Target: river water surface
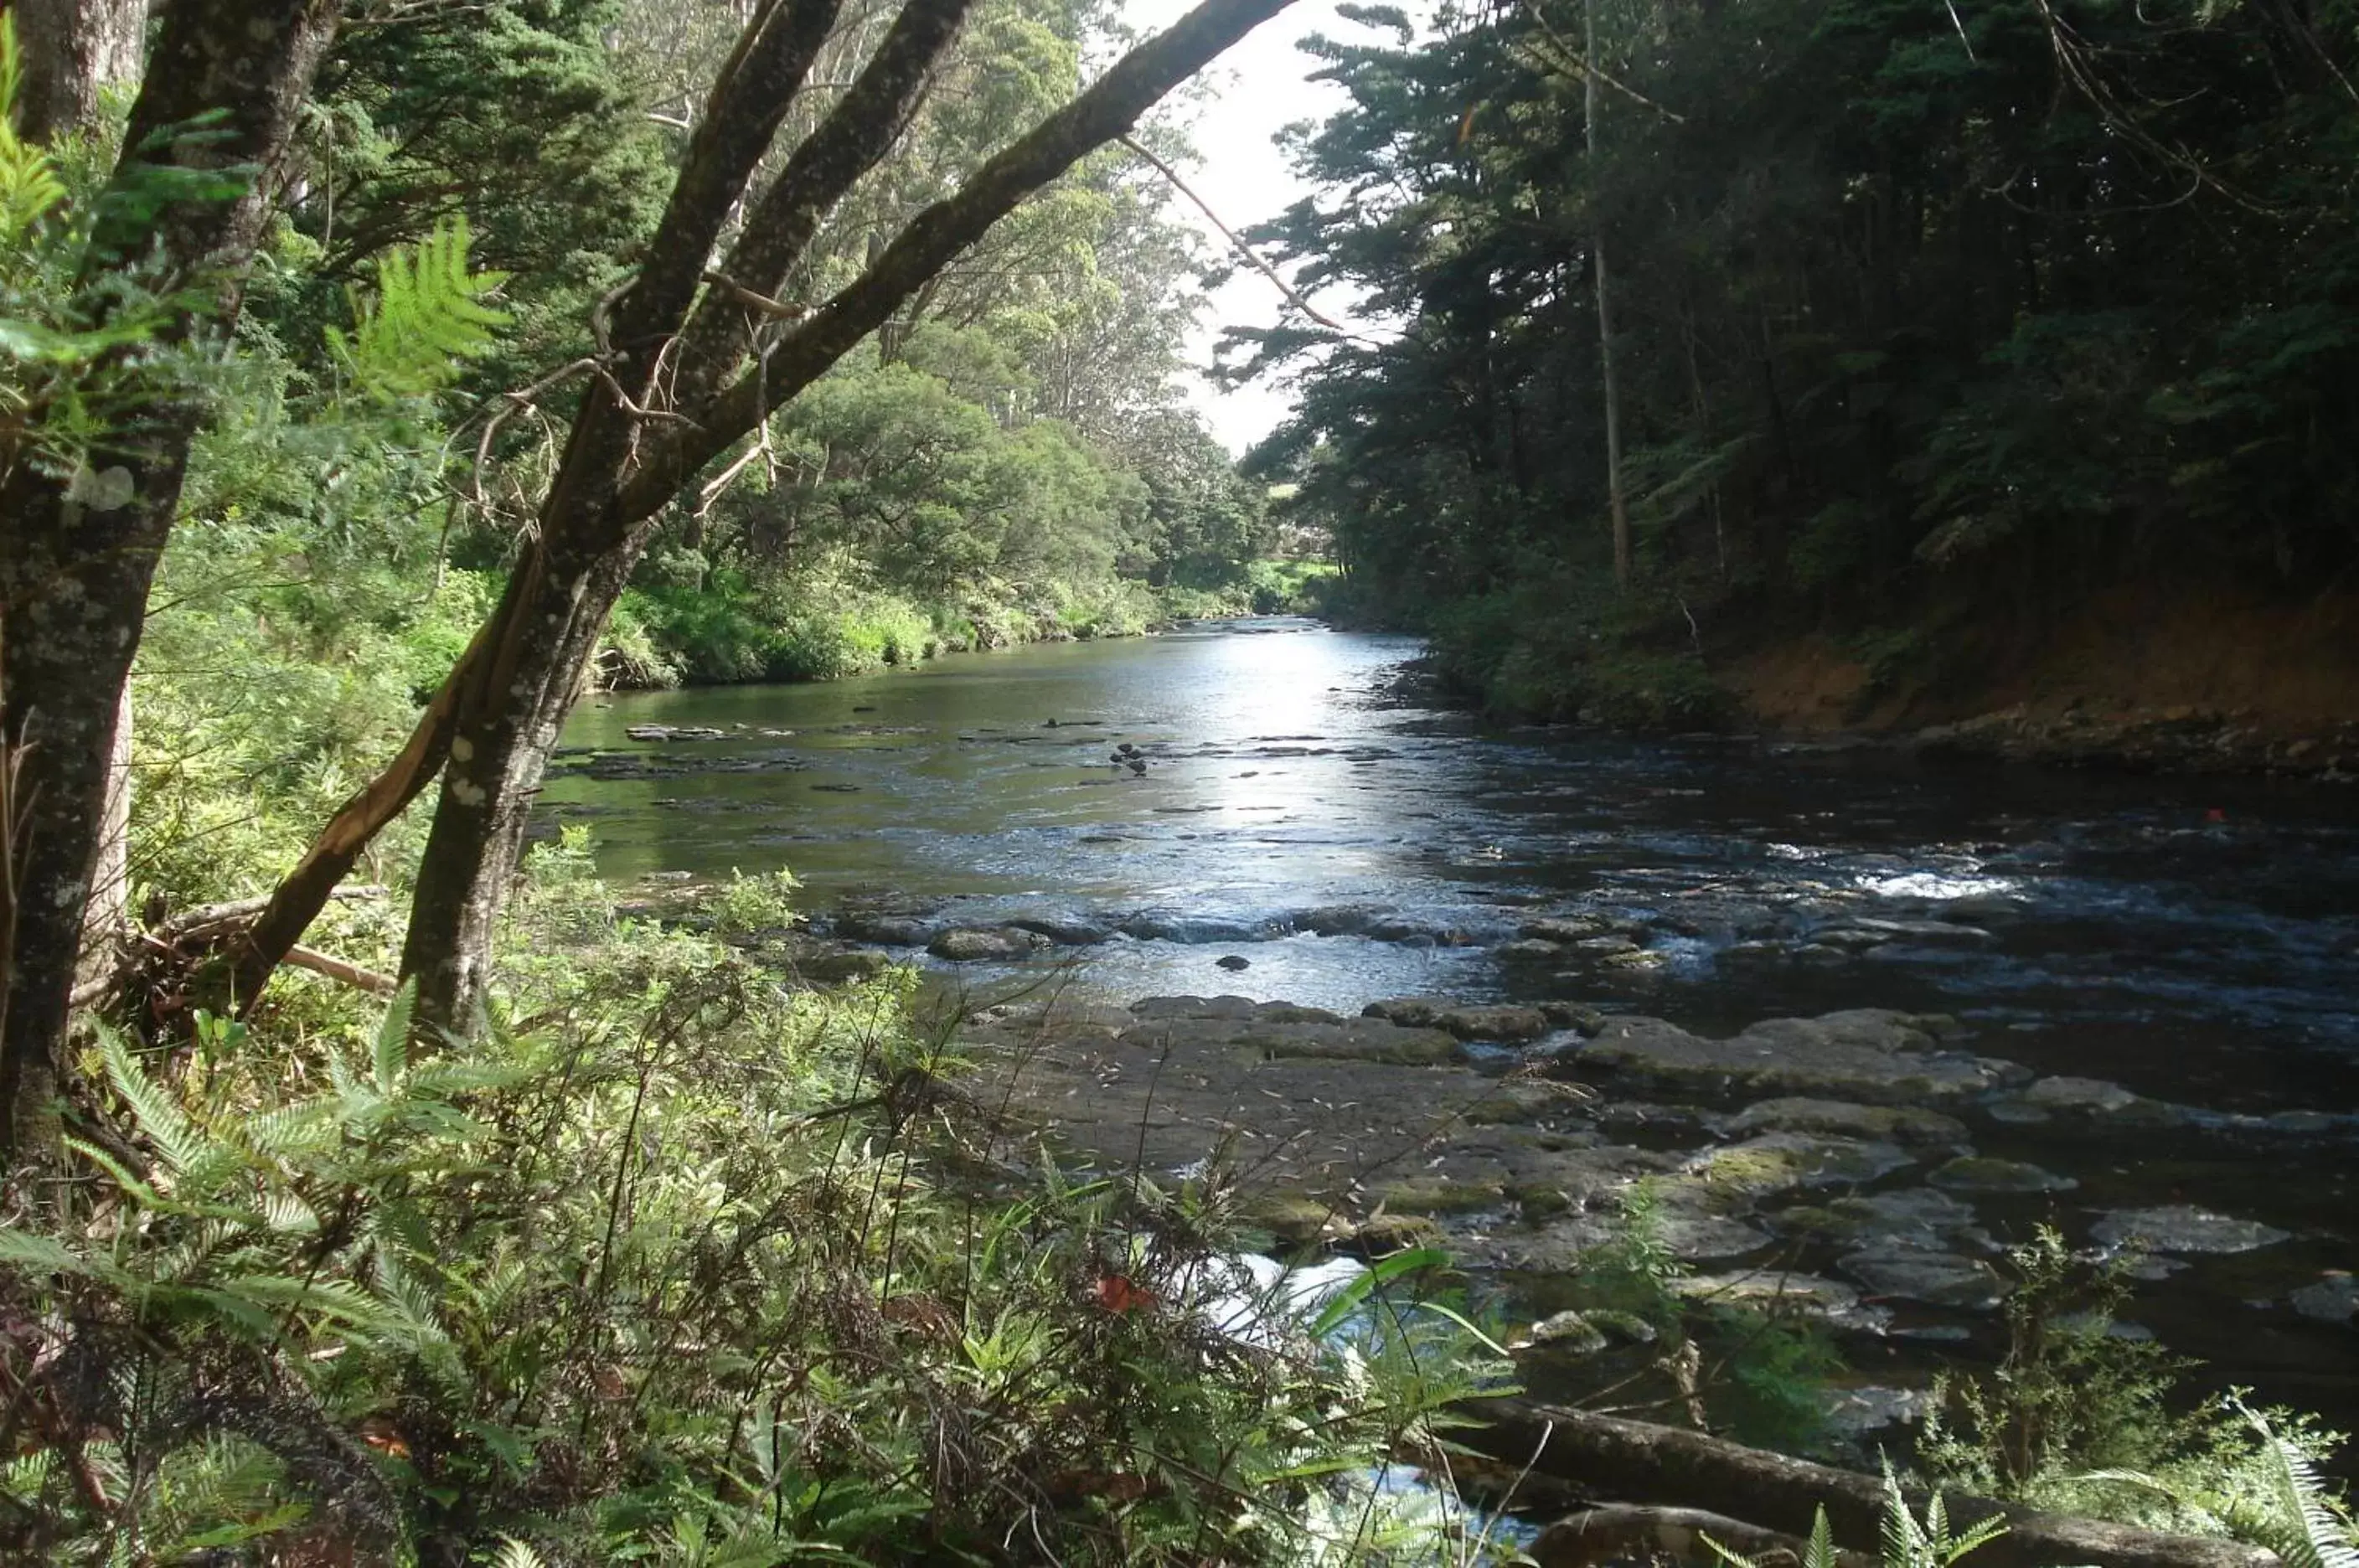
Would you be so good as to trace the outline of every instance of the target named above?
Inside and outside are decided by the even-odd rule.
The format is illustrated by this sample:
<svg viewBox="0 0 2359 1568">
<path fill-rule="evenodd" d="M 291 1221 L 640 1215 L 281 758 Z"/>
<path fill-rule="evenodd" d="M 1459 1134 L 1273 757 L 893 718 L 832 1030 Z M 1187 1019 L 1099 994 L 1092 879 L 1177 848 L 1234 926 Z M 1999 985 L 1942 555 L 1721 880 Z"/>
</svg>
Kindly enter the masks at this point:
<svg viewBox="0 0 2359 1568">
<path fill-rule="evenodd" d="M 1119 932 L 1086 949 L 1082 983 L 1112 996 L 1226 992 L 1349 1010 L 1390 995 L 1575 1000 L 1720 1033 L 1768 1016 L 1876 1006 L 1955 1015 L 1974 1029 L 1973 1049 L 2038 1071 L 2108 1079 L 2157 1099 L 2232 1112 L 2359 1111 L 2359 793 L 2332 786 L 2063 774 L 1706 737 L 1637 742 L 1560 730 L 1497 730 L 1402 698 L 1397 678 L 1416 643 L 1280 619 L 1216 624 L 1150 639 L 1032 647 L 830 684 L 697 690 L 595 701 L 577 713 L 544 798 L 551 818 L 589 821 L 608 877 L 793 870 L 814 910 L 883 900 L 961 926 L 1044 917 Z M 2292 1396 L 2315 1373 L 2326 1405 L 2356 1404 L 2350 1351 L 2324 1365 L 2317 1331 L 2283 1307 L 2287 1281 L 2359 1263 L 2348 1144 L 2339 1152 L 2151 1163 L 2093 1149 L 2070 1203 L 2193 1201 L 2289 1230 L 2276 1274 L 2222 1265 L 2180 1294 L 2165 1335 Z M 1569 959 L 1512 949 L 1519 924 L 1565 913 L 1606 916 L 1626 937 Z M 640 724 L 710 726 L 724 738 L 645 744 L 625 731 Z M 1144 772 L 1110 759 L 1135 746 Z"/>
</svg>

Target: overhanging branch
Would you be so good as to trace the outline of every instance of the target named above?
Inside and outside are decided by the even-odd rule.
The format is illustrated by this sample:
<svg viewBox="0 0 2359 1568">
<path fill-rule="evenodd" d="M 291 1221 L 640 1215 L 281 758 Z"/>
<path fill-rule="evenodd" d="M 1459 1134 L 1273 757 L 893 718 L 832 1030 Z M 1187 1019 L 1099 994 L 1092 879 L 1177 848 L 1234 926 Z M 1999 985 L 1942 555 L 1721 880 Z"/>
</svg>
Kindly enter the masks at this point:
<svg viewBox="0 0 2359 1568">
<path fill-rule="evenodd" d="M 756 421 L 798 394 L 887 319 L 900 304 L 1023 201 L 1097 147 L 1127 133 L 1147 108 L 1256 26 L 1285 8 L 1290 0 L 1207 0 L 1169 29 L 1131 50 L 1090 88 L 986 163 L 953 195 L 920 212 L 866 271 L 766 349 L 756 367 L 693 413 L 696 428 L 675 430 L 653 449 L 616 499 L 618 517 L 636 522 L 659 510 L 694 474 L 752 430 Z"/>
</svg>

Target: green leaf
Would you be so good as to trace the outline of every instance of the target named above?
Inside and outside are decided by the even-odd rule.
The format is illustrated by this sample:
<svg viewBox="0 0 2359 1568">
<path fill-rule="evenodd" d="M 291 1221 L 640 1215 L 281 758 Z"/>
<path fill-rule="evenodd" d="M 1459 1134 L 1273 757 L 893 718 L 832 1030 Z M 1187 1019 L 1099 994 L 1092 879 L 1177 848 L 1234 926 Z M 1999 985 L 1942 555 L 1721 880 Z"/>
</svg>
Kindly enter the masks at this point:
<svg viewBox="0 0 2359 1568">
<path fill-rule="evenodd" d="M 375 1038 L 373 1058 L 375 1083 L 380 1092 L 389 1095 L 395 1092 L 407 1068 L 409 1033 L 415 1007 L 417 985 L 415 976 L 402 984 L 393 997 Z"/>
<path fill-rule="evenodd" d="M 1308 1331 L 1314 1338 L 1324 1337 L 1347 1320 L 1383 1285 L 1406 1274 L 1424 1269 L 1447 1265 L 1447 1254 L 1436 1248 L 1417 1248 L 1393 1254 L 1375 1263 L 1330 1297 L 1308 1326 Z"/>
<path fill-rule="evenodd" d="M 378 289 L 374 299 L 352 295 L 354 326 L 350 335 L 331 327 L 326 334 L 332 354 L 363 395 L 384 400 L 429 396 L 453 380 L 460 362 L 487 352 L 494 344 L 493 330 L 508 322 L 507 313 L 484 303 L 506 279 L 505 272 L 472 272 L 467 262 L 472 237 L 462 214 L 437 227 L 411 251 L 391 250 L 378 261 Z"/>
</svg>

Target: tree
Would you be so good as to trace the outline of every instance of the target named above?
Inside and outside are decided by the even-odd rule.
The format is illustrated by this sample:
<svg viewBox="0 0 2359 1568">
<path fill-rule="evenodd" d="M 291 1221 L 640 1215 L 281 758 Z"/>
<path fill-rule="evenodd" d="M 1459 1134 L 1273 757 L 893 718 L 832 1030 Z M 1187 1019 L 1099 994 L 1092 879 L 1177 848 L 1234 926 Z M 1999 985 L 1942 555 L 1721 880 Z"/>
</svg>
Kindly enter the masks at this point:
<svg viewBox="0 0 2359 1568">
<path fill-rule="evenodd" d="M 20 1148 L 49 1104 L 57 1080 L 84 917 L 107 821 L 106 799 L 122 692 L 141 631 L 148 584 L 175 515 L 190 439 L 204 411 L 201 395 L 181 379 L 141 376 L 141 357 L 162 347 L 219 344 L 238 314 L 244 268 L 262 232 L 310 82 L 337 26 L 334 0 L 183 0 L 167 8 L 114 177 L 94 202 L 72 311 L 77 328 L 103 334 L 141 301 L 161 301 L 131 341 L 93 361 L 86 373 L 115 384 L 104 427 L 76 450 L 39 440 L 46 407 L 38 399 L 10 429 L 0 466 L 0 749 L 16 761 L 14 833 L 22 845 L 10 888 L 5 998 L 0 1005 L 0 1137 Z"/>
<path fill-rule="evenodd" d="M 706 105 L 662 222 L 633 284 L 602 321 L 600 353 L 580 369 L 591 379 L 560 464 L 500 606 L 430 705 L 403 755 L 340 813 L 257 920 L 238 966 L 241 996 L 252 997 L 375 833 L 438 775 L 443 779 L 413 907 L 402 969 L 419 978 L 420 1016 L 446 1027 L 465 1027 L 483 997 L 489 946 L 545 762 L 615 602 L 662 509 L 700 473 L 867 336 L 1001 218 L 1092 150 L 1125 132 L 1148 107 L 1287 0 L 1210 0 L 1114 64 L 1089 89 L 984 163 L 956 191 L 919 212 L 858 277 L 807 312 L 777 299 L 822 217 L 884 155 L 908 122 L 965 10 L 966 0 L 910 0 L 860 74 L 767 184 L 717 267 L 710 259 L 726 217 L 745 194 L 834 13 L 822 0 L 800 0 L 757 12 Z"/>
<path fill-rule="evenodd" d="M 779 299 L 824 216 L 875 166 L 908 126 L 972 0 L 909 0 L 852 81 L 759 191 L 755 178 L 839 16 L 834 0 L 767 0 L 754 9 L 693 129 L 658 227 L 632 278 L 593 311 L 594 352 L 561 370 L 582 391 L 564 453 L 499 604 L 430 703 L 400 757 L 341 811 L 256 921 L 234 967 L 239 996 L 249 1001 L 375 832 L 443 772 L 402 967 L 419 980 L 422 1017 L 463 1027 L 481 1002 L 486 952 L 547 754 L 655 518 L 692 479 L 875 330 L 994 224 L 1093 148 L 1125 132 L 1148 107 L 1287 0 L 1210 0 L 975 169 L 952 192 L 919 211 L 853 280 L 807 309 Z M 72 958 L 109 725 L 201 403 L 186 397 L 149 408 L 107 452 L 129 478 L 131 503 L 100 512 L 80 502 L 91 482 L 17 463 L 9 476 L 11 515 L 40 519 L 8 537 L 0 568 L 6 622 L 9 733 L 36 784 L 13 960 L 1 1094 L 15 1123 L 48 1103 L 64 1033 Z M 237 268 L 253 251 L 298 111 L 335 25 L 332 6 L 178 0 L 134 116 L 126 169 L 208 110 L 218 117 L 174 144 L 177 156 L 252 171 L 232 200 L 187 201 L 103 232 L 91 255 L 93 285 L 118 275 L 151 233 L 179 281 L 206 268 L 212 307 L 174 330 L 217 334 L 234 315 Z"/>
<path fill-rule="evenodd" d="M 47 142 L 59 134 L 92 124 L 98 114 L 103 92 L 139 82 L 145 50 L 146 5 L 143 0 L 14 0 L 8 10 L 17 20 L 18 47 L 24 51 L 23 74 L 16 108 L 18 131 L 29 141 Z"/>
</svg>

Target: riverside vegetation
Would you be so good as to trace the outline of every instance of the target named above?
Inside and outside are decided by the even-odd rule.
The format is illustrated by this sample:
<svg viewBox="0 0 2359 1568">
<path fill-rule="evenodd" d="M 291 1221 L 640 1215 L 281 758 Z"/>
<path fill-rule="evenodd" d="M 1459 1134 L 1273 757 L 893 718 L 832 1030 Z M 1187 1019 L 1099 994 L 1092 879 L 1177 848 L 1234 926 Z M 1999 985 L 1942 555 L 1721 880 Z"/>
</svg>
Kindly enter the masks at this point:
<svg viewBox="0 0 2359 1568">
<path fill-rule="evenodd" d="M 1818 725 L 1945 722 L 2022 703 L 2038 723 L 2113 724 L 2130 713 L 2219 735 L 2230 718 L 2277 743 L 2344 750 L 2359 683 L 2351 655 L 2353 337 L 2346 153 L 2359 131 L 2359 47 L 2348 7 L 1886 1 L 1688 6 L 1639 0 L 1539 0 L 1420 14 L 1364 6 L 1318 52 L 1350 102 L 1298 139 L 1295 163 L 1314 191 L 1257 235 L 1299 263 L 1298 282 L 1359 289 L 1399 330 L 1350 338 L 1306 321 L 1239 336 L 1241 375 L 1285 365 L 1303 376 L 1299 414 L 1253 455 L 1254 470 L 1298 484 L 1287 511 L 1332 529 L 1357 613 L 1430 630 L 1445 673 L 1500 713 L 1690 731 L 1739 719 Z"/>
<path fill-rule="evenodd" d="M 1458 1499 L 1450 1433 L 1511 1375 L 1499 1328 L 1452 1290 L 1433 1249 L 1385 1250 L 1320 1300 L 1269 1276 L 1223 1166 L 1173 1180 L 1135 1162 L 1060 1163 L 973 1073 L 899 968 L 824 989 L 777 961 L 794 914 L 784 880 L 744 877 L 658 920 L 616 905 L 571 837 L 523 856 L 524 822 L 556 724 L 591 674 L 634 682 L 829 674 L 1019 636 L 1131 630 L 1157 615 L 1284 602 L 1319 572 L 1259 559 L 1281 540 L 1261 500 L 1162 389 L 1188 275 L 1158 191 L 1106 144 L 1274 5 L 1215 0 L 1145 43 L 1086 6 L 917 0 L 889 17 L 804 0 L 719 12 L 549 0 L 361 14 L 266 0 L 171 0 L 136 72 L 144 8 L 89 1 L 38 38 L 0 17 L 0 104 L 107 60 L 134 66 L 0 118 L 0 611 L 1 996 L 0 1549 L 57 1564 L 878 1561 L 1290 1563 L 1469 1559 L 1504 1546 Z M 1642 1206 L 1579 1282 L 1589 1312 L 1663 1342 L 1647 1375 L 1763 1437 L 1804 1443 L 1823 1359 L 1803 1329 L 1682 1300 Z M 2108 1508 L 2316 1549 L 2298 1568 L 2341 1568 L 2331 1503 L 2294 1461 L 2326 1439 L 2277 1417 L 2270 1433 L 2201 1423 L 2104 1451 L 2146 1471 Z M 2154 1385 L 2077 1376 L 2112 1351 L 2076 1329 L 2047 1336 L 1961 1407 L 1943 1474 L 2032 1496 Z M 1898 1506 L 1890 1568 L 1934 1568 L 1972 1542 Z M 2063 1416 L 2028 1393 L 2057 1383 L 2136 1396 Z M 2014 1469 L 2023 1410 L 2049 1435 Z M 1093 50 L 1136 45 L 1083 85 Z"/>
</svg>

